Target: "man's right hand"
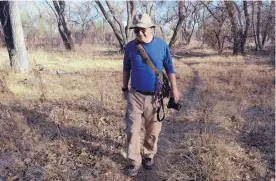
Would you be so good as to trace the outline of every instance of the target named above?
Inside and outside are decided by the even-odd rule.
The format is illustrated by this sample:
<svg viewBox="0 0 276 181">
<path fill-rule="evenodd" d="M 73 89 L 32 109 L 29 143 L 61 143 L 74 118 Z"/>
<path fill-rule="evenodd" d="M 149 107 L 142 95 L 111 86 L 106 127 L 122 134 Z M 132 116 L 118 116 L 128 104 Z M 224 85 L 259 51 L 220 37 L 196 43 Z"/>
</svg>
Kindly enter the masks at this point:
<svg viewBox="0 0 276 181">
<path fill-rule="evenodd" d="M 126 91 L 122 93 L 123 98 L 126 100 L 127 100 L 127 98 L 129 91 Z"/>
</svg>

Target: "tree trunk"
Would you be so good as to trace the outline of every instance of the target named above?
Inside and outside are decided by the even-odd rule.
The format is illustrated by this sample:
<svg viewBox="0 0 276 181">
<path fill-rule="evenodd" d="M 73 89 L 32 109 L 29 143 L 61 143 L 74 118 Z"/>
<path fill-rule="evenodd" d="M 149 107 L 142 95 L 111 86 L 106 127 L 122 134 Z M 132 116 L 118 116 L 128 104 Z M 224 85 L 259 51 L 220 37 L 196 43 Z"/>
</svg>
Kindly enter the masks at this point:
<svg viewBox="0 0 276 181">
<path fill-rule="evenodd" d="M 240 37 L 237 25 L 236 19 L 233 10 L 234 12 L 234 9 L 233 2 L 229 1 L 225 1 L 226 8 L 228 12 L 230 18 L 231 24 L 231 30 L 233 37 L 234 41 L 233 46 L 233 53 L 234 55 L 238 54 L 238 53 L 240 49 Z"/>
<path fill-rule="evenodd" d="M 261 44 L 261 39 L 260 35 L 261 36 L 260 34 L 261 30 L 260 32 L 261 26 L 261 21 L 260 23 L 261 19 L 261 11 L 262 1 L 258 1 L 257 4 L 258 2 L 257 11 L 257 28 L 256 32 L 257 36 L 257 40 L 259 49 L 262 50 L 263 48 Z"/>
<path fill-rule="evenodd" d="M 202 44 L 201 44 L 200 48 L 202 48 L 205 42 L 204 41 L 203 34 L 204 36 L 205 28 L 205 9 L 204 7 L 202 16 L 201 21 L 201 25 L 203 25 L 201 35 L 202 40 Z"/>
<path fill-rule="evenodd" d="M 222 51 L 221 46 L 221 42 L 218 34 L 216 33 L 215 32 L 216 36 L 218 45 L 218 55 L 221 55 Z"/>
<path fill-rule="evenodd" d="M 106 3 L 109 9 L 111 14 L 112 14 L 113 18 L 117 23 L 119 26 L 121 34 L 124 44 L 125 45 L 127 41 L 126 42 L 125 28 L 122 22 L 120 21 L 122 20 L 117 17 L 118 16 L 114 10 L 115 9 L 113 3 L 112 5 L 112 1 L 106 1 Z"/>
<path fill-rule="evenodd" d="M 221 45 L 223 45 L 220 38 L 221 30 L 221 28 L 219 28 L 218 31 L 215 31 L 215 35 L 217 40 L 218 46 L 217 44 L 218 48 L 218 53 L 220 56 L 223 51 L 223 46 Z M 221 27 L 220 25 L 219 27 Z"/>
<path fill-rule="evenodd" d="M 1 1 L 0 4 L 0 14 L 1 22 L 4 32 L 5 36 L 5 40 L 9 55 L 10 60 L 10 64 L 13 70 L 18 73 L 24 73 L 28 72 L 29 67 L 29 63 L 26 49 L 24 37 L 21 20 L 20 13 L 18 6 L 16 1 Z"/>
<path fill-rule="evenodd" d="M 195 18 L 194 21 L 194 23 L 193 23 L 191 32 L 189 36 L 188 37 L 186 43 L 187 41 L 187 45 L 189 45 L 191 40 L 192 36 L 193 35 L 196 22 Z"/>
<path fill-rule="evenodd" d="M 179 1 L 178 6 L 179 10 L 178 15 L 179 13 L 179 18 L 175 29 L 172 37 L 170 41 L 169 45 L 170 49 L 175 43 L 177 39 L 178 33 L 180 29 L 183 24 L 185 18 L 184 13 L 184 3 L 186 2 L 182 1 Z"/>
<path fill-rule="evenodd" d="M 12 29 L 11 24 L 11 22 L 9 12 L 9 5 L 8 1 L 0 1 L 0 12 L 1 24 L 3 29 L 5 41 L 9 56 L 10 60 L 10 64 L 11 68 L 15 59 L 15 48 L 13 42 L 13 37 L 11 29 Z"/>
<path fill-rule="evenodd" d="M 128 16 L 126 30 L 125 28 L 126 37 L 126 41 L 129 42 L 132 36 L 131 37 L 131 33 L 130 29 L 129 29 L 132 23 L 133 18 L 136 13 L 136 2 L 134 1 L 126 1 L 127 5 L 127 12 Z"/>
<path fill-rule="evenodd" d="M 141 1 L 142 5 L 142 12 L 143 12 L 147 13 L 150 17 L 154 18 L 155 12 L 155 7 L 154 9 L 155 3 L 154 1 Z"/>
<path fill-rule="evenodd" d="M 218 22 L 217 31 L 213 30 L 215 31 L 215 34 L 216 42 L 212 43 L 213 44 L 212 47 L 215 47 L 216 44 L 218 44 L 217 48 L 218 50 L 218 54 L 221 54 L 223 50 L 224 44 L 224 37 L 221 41 L 221 35 L 223 24 L 225 20 L 225 17 L 223 16 L 219 16 L 217 17 L 216 13 L 215 13 L 209 8 L 207 4 L 203 3 L 203 4 L 211 15 L 212 15 L 214 19 Z M 202 48 L 203 44 L 203 42 L 201 46 Z M 204 15 L 203 13 L 203 17 L 204 19 Z M 203 37 L 203 41 L 204 43 L 204 39 Z M 203 24 L 205 24 L 204 21 Z"/>
<path fill-rule="evenodd" d="M 162 34 L 162 38 L 165 39 L 165 34 L 163 29 L 162 26 L 159 26 L 160 30 Z"/>
<path fill-rule="evenodd" d="M 255 6 L 254 7 L 255 3 L 256 2 L 252 1 L 252 26 L 254 38 L 255 46 L 255 51 L 258 51 L 258 47 L 259 48 L 256 34 L 255 26 L 254 21 L 256 20 L 254 20 Z"/>
<path fill-rule="evenodd" d="M 57 1 L 53 0 L 53 2 L 55 9 L 57 13 L 56 16 L 57 16 L 58 28 L 60 34 L 64 44 L 65 48 L 69 51 L 74 50 L 74 45 L 73 40 L 71 35 L 71 31 L 69 29 L 67 25 L 67 22 L 65 18 L 65 1 Z"/>
<path fill-rule="evenodd" d="M 241 46 L 240 44 L 241 49 L 241 53 L 244 54 L 245 54 L 245 48 L 247 36 L 248 31 L 250 24 L 250 20 L 248 12 L 247 3 L 247 1 L 243 1 L 244 11 L 244 12 L 246 23 L 245 28 L 243 33 L 242 31 L 240 36 L 241 42 Z"/>
<path fill-rule="evenodd" d="M 120 52 L 123 52 L 125 43 L 121 34 L 120 35 L 120 31 L 117 28 L 115 22 L 111 19 L 113 18 L 110 18 L 108 13 L 105 10 L 100 1 L 96 1 L 97 4 L 101 10 L 101 11 L 103 14 L 105 18 L 110 25 L 113 30 L 114 33 L 119 43 L 120 47 Z"/>
<path fill-rule="evenodd" d="M 273 4 L 274 3 L 276 2 L 272 1 L 271 0 L 270 8 L 268 14 L 268 18 L 266 20 L 265 25 L 262 36 L 262 41 L 261 43 L 263 48 L 265 43 L 265 42 L 267 38 L 267 36 L 269 32 L 269 30 L 273 29 L 274 28 L 270 25 L 274 24 L 272 23 L 273 19 L 273 9 L 275 8 Z"/>
</svg>

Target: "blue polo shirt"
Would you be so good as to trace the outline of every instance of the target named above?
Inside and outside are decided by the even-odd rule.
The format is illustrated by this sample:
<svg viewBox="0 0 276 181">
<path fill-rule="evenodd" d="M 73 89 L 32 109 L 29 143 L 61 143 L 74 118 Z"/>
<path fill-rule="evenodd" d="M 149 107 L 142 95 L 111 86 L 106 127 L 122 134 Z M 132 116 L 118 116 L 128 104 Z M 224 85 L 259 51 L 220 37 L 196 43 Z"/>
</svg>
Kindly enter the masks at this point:
<svg viewBox="0 0 276 181">
<path fill-rule="evenodd" d="M 157 81 L 157 77 L 153 71 L 146 63 L 142 58 L 136 47 L 136 40 L 131 40 L 125 47 L 123 63 L 123 72 L 131 72 L 131 85 L 134 89 L 142 91 L 149 92 L 155 91 Z M 153 63 L 159 71 L 162 71 L 164 67 L 167 74 L 174 73 L 174 70 L 171 56 L 169 48 L 166 42 L 158 37 L 154 36 L 153 40 L 149 43 L 141 43 Z"/>
</svg>

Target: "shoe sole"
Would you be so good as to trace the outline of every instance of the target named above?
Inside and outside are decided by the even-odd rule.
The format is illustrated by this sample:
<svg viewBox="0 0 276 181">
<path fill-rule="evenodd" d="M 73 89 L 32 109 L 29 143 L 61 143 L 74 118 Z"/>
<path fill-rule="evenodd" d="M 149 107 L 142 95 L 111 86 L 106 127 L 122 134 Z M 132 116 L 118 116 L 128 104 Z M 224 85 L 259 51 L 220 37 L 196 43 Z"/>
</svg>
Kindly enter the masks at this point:
<svg viewBox="0 0 276 181">
<path fill-rule="evenodd" d="M 154 165 L 153 163 L 151 166 L 149 166 L 144 163 L 142 163 L 144 169 L 148 170 L 152 170 Z"/>
<path fill-rule="evenodd" d="M 128 170 L 126 170 L 124 171 L 125 175 L 129 176 L 134 177 L 138 175 L 139 170 L 136 170 L 138 171 L 131 174 Z"/>
<path fill-rule="evenodd" d="M 131 177 L 134 177 L 138 175 L 138 172 L 134 174 L 131 174 L 127 172 L 124 174 Z"/>
</svg>

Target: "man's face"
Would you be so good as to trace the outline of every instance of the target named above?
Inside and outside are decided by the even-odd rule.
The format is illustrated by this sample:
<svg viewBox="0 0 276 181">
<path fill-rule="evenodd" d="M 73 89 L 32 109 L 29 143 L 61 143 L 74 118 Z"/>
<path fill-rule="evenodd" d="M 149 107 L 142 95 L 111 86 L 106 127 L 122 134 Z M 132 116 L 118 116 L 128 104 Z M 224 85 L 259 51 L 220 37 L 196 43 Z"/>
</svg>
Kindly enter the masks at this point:
<svg viewBox="0 0 276 181">
<path fill-rule="evenodd" d="M 138 40 L 142 42 L 146 42 L 150 36 L 152 32 L 151 29 L 152 28 L 144 28 L 136 27 L 135 29 L 134 27 L 134 32 Z"/>
</svg>

